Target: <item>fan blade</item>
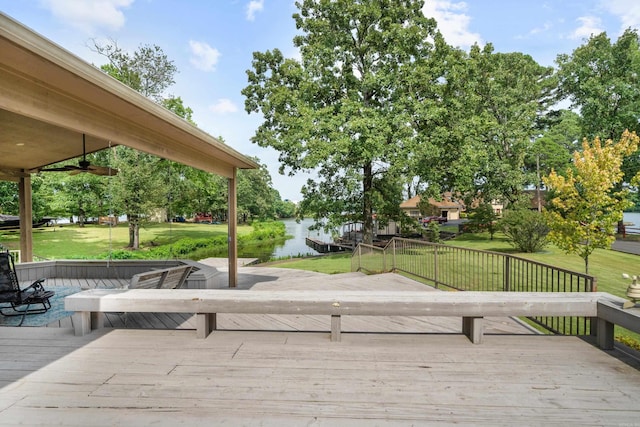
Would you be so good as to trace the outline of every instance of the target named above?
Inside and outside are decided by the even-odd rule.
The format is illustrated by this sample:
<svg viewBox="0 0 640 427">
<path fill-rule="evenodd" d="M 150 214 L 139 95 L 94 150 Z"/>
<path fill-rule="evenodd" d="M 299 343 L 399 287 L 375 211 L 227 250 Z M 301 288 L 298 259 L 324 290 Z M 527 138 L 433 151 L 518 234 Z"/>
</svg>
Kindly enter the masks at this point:
<svg viewBox="0 0 640 427">
<path fill-rule="evenodd" d="M 40 169 L 37 171 L 42 172 L 67 172 L 72 171 L 70 172 L 77 171 L 82 171 L 82 168 L 72 165 L 65 165 L 65 166 L 53 168 Z"/>
<path fill-rule="evenodd" d="M 87 170 L 88 172 L 96 175 L 105 176 L 113 176 L 118 174 L 118 170 L 113 168 L 96 165 L 90 165 Z"/>
</svg>

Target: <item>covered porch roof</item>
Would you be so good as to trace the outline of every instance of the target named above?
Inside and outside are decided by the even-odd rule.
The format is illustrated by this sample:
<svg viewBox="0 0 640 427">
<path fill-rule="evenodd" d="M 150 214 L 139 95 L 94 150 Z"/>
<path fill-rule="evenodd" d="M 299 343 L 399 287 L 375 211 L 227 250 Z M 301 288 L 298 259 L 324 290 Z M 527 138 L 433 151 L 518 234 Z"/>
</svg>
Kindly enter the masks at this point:
<svg viewBox="0 0 640 427">
<path fill-rule="evenodd" d="M 47 165 L 83 155 L 82 135 L 86 133 L 86 149 L 88 153 L 116 145 L 122 145 L 226 177 L 230 180 L 229 218 L 235 218 L 235 178 L 237 169 L 246 169 L 259 167 L 255 162 L 169 111 L 52 42 L 0 12 L 0 122 L 0 180 L 19 181 L 21 192 L 21 217 L 29 220 L 22 221 L 24 240 L 28 240 L 27 261 L 30 253 L 30 176 Z M 235 242 L 235 224 L 230 220 L 230 236 Z"/>
<path fill-rule="evenodd" d="M 255 162 L 98 69 L 5 15 L 0 13 L 0 121 L 0 172 L 3 179 L 18 179 L 22 174 L 36 171 L 43 166 L 82 155 L 82 133 L 87 134 L 87 152 L 92 152 L 114 145 L 123 145 L 230 178 L 234 176 L 234 169 L 254 168 L 258 166 Z"/>
</svg>

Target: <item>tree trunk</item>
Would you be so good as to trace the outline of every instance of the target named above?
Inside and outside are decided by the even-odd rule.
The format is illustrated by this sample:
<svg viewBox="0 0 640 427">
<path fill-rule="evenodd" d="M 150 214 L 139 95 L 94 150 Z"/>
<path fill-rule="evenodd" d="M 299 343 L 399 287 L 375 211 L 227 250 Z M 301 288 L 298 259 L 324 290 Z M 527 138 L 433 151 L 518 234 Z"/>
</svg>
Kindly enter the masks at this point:
<svg viewBox="0 0 640 427">
<path fill-rule="evenodd" d="M 584 258 L 585 262 L 585 274 L 589 275 L 589 269 L 588 271 L 589 265 L 588 259 L 589 257 L 588 255 Z"/>
<path fill-rule="evenodd" d="M 371 245 L 373 242 L 373 213 L 372 194 L 373 182 L 372 163 L 367 163 L 363 169 L 363 225 L 364 223 L 363 232 L 363 243 Z"/>
<path fill-rule="evenodd" d="M 128 247 L 134 250 L 139 250 L 139 219 L 137 215 L 127 215 L 129 224 L 128 230 L 129 232 L 129 242 Z"/>
</svg>

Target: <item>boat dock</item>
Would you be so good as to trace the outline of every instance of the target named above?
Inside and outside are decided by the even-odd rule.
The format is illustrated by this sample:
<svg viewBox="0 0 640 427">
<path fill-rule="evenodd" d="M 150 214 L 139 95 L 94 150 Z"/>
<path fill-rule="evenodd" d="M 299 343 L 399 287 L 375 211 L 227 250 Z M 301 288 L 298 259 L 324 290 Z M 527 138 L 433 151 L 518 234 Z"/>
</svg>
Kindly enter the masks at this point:
<svg viewBox="0 0 640 427">
<path fill-rule="evenodd" d="M 323 242 L 319 240 L 307 237 L 305 240 L 307 246 L 311 248 L 320 253 L 326 253 L 339 252 L 347 250 L 351 251 L 352 247 L 351 246 L 332 243 Z"/>
</svg>

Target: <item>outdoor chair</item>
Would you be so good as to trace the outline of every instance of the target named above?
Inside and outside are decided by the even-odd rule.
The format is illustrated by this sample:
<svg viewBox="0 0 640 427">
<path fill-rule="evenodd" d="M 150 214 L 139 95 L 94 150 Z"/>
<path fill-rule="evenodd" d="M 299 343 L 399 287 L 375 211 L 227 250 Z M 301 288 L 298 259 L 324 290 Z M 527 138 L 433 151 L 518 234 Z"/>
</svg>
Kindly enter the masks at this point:
<svg viewBox="0 0 640 427">
<path fill-rule="evenodd" d="M 54 292 L 45 290 L 42 284 L 45 279 L 39 279 L 24 289 L 20 289 L 20 286 L 16 272 L 13 257 L 8 251 L 0 253 L 0 314 L 4 316 L 23 316 L 22 322 L 27 314 L 39 314 L 44 313 L 51 308 L 49 299 L 54 296 Z"/>
</svg>

